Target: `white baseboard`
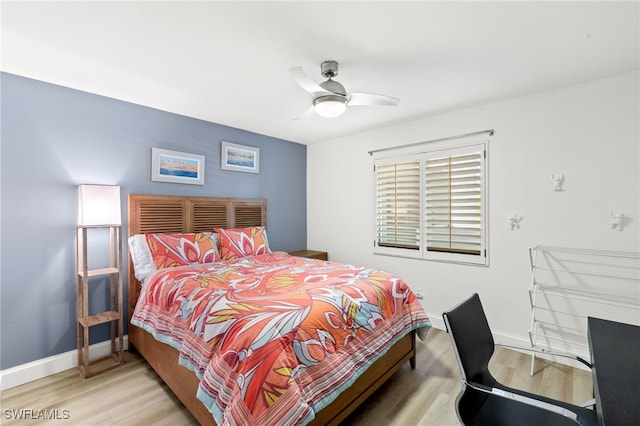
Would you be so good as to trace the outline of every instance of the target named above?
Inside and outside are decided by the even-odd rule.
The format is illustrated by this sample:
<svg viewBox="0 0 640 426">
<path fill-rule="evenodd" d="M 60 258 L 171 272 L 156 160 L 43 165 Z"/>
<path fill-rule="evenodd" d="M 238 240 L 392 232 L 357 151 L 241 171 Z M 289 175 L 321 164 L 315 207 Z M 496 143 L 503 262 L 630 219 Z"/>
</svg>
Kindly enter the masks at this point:
<svg viewBox="0 0 640 426">
<path fill-rule="evenodd" d="M 78 367 L 77 356 L 77 350 L 72 350 L 67 352 L 38 360 L 0 371 L 0 392 L 35 380 L 36 380 L 70 369 Z M 105 341 L 90 346 L 90 351 L 91 359 L 98 359 L 110 355 L 110 341 Z M 125 351 L 128 347 L 128 336 L 124 335 L 124 345 Z"/>
<path fill-rule="evenodd" d="M 433 328 L 445 331 L 445 325 L 441 315 L 437 315 L 432 313 L 427 313 L 428 316 L 432 324 Z"/>
</svg>

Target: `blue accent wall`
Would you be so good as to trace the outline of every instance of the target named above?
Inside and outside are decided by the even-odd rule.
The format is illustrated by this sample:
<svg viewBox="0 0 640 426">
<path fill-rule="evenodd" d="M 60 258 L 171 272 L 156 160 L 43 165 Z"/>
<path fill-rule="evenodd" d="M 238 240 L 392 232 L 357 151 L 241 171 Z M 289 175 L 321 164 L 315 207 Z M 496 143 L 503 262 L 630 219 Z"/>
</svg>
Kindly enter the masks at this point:
<svg viewBox="0 0 640 426">
<path fill-rule="evenodd" d="M 268 239 L 273 250 L 291 251 L 306 248 L 306 146 L 296 143 L 42 82 L 7 73 L 1 73 L 1 139 L 0 366 L 1 370 L 76 349 L 76 320 L 75 225 L 77 210 L 77 185 L 82 184 L 114 184 L 121 185 L 123 232 L 126 237 L 126 208 L 128 193 L 233 197 L 267 198 Z M 205 186 L 151 182 L 151 147 L 205 155 Z M 260 148 L 260 174 L 221 170 L 220 166 L 221 140 Z M 92 290 L 93 309 L 99 310 L 106 301 L 106 286 L 99 283 Z M 109 339 L 106 328 L 95 332 L 91 343 Z M 127 274 L 124 270 L 125 306 Z M 128 254 L 124 243 L 123 254 L 126 263 Z"/>
</svg>

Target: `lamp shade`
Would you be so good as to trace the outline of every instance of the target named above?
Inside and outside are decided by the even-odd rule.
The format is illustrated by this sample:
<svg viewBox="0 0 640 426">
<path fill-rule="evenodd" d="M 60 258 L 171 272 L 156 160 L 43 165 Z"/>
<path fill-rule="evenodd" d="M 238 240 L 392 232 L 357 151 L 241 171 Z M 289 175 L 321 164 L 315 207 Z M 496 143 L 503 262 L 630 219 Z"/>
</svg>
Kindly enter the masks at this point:
<svg viewBox="0 0 640 426">
<path fill-rule="evenodd" d="M 121 226 L 120 187 L 111 185 L 78 185 L 78 211 L 77 226 L 107 226 L 112 225 L 117 226 Z"/>
</svg>

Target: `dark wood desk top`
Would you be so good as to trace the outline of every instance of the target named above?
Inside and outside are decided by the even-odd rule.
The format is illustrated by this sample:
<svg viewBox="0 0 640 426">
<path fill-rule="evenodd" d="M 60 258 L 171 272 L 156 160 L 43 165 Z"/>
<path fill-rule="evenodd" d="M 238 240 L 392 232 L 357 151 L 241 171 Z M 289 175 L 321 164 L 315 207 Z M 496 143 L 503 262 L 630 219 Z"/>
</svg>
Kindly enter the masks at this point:
<svg viewBox="0 0 640 426">
<path fill-rule="evenodd" d="M 588 330 L 589 344 L 593 369 L 594 387 L 599 424 L 609 426 L 640 425 L 640 327 L 612 321 L 588 317 Z"/>
</svg>

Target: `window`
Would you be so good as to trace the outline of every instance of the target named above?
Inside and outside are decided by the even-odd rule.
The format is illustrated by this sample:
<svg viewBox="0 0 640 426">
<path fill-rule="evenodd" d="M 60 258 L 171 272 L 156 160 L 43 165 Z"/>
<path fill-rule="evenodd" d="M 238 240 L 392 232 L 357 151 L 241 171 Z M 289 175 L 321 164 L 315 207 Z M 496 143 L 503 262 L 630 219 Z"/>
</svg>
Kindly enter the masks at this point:
<svg viewBox="0 0 640 426">
<path fill-rule="evenodd" d="M 429 146 L 429 151 L 376 159 L 374 165 L 376 230 L 375 253 L 423 259 L 486 265 L 488 257 L 486 206 L 487 195 L 486 180 L 486 142 L 450 147 L 422 145 L 423 150 Z"/>
<path fill-rule="evenodd" d="M 421 203 L 420 197 L 421 189 L 420 181 L 421 165 L 419 160 L 415 159 L 404 161 L 383 163 L 376 166 L 376 179 L 377 227 L 378 233 L 377 240 L 378 246 L 401 248 L 411 250 L 420 250 L 420 238 L 419 231 L 420 227 Z"/>
</svg>

